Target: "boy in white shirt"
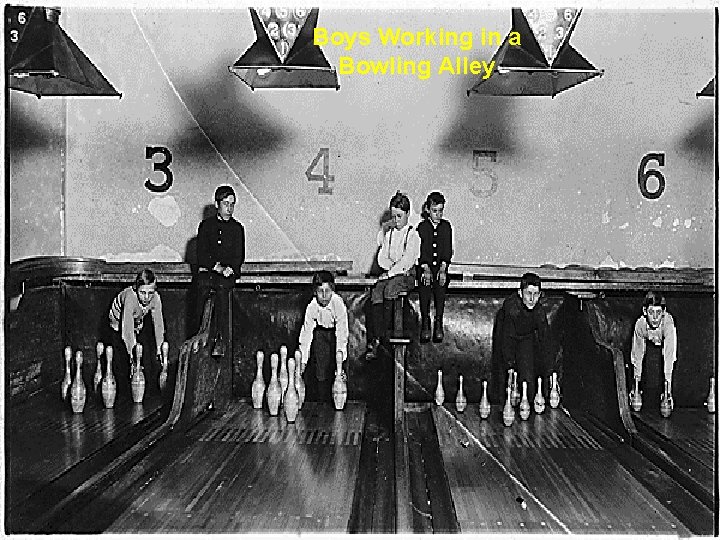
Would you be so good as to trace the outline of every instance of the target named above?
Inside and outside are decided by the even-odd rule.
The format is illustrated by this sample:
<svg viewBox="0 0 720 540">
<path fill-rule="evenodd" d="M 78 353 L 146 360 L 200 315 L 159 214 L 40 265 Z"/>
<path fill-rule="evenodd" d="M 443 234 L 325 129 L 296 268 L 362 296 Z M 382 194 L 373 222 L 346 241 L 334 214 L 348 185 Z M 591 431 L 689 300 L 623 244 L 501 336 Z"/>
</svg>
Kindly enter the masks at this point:
<svg viewBox="0 0 720 540">
<path fill-rule="evenodd" d="M 415 268 L 420 254 L 420 238 L 415 228 L 407 223 L 410 210 L 410 202 L 407 196 L 398 191 L 392 198 L 389 205 L 394 223 L 384 234 L 382 244 L 377 256 L 378 265 L 384 270 L 371 292 L 374 338 L 368 341 L 368 355 L 376 355 L 380 340 L 386 338 L 392 314 L 392 301 L 402 292 L 408 292 L 415 287 L 416 272 Z"/>
<path fill-rule="evenodd" d="M 342 299 L 335 291 L 335 283 L 333 275 L 327 271 L 320 271 L 314 274 L 312 281 L 314 296 L 306 308 L 304 320 L 299 339 L 299 346 L 302 356 L 301 371 L 304 375 L 308 363 L 312 363 L 315 367 L 309 372 L 314 374 L 315 384 L 306 384 L 308 401 L 332 401 L 332 385 L 334 378 L 336 352 L 342 352 L 344 366 L 347 360 L 348 326 L 347 309 Z"/>
<path fill-rule="evenodd" d="M 635 324 L 633 335 L 631 353 L 631 360 L 634 370 L 634 378 L 638 381 L 642 380 L 643 362 L 646 355 L 647 341 L 651 342 L 656 346 L 662 348 L 663 367 L 664 377 L 668 381 L 672 393 L 672 375 L 677 353 L 677 333 L 673 317 L 666 309 L 666 301 L 664 295 L 655 291 L 649 291 L 646 295 L 643 305 L 643 316 L 639 317 Z"/>
</svg>

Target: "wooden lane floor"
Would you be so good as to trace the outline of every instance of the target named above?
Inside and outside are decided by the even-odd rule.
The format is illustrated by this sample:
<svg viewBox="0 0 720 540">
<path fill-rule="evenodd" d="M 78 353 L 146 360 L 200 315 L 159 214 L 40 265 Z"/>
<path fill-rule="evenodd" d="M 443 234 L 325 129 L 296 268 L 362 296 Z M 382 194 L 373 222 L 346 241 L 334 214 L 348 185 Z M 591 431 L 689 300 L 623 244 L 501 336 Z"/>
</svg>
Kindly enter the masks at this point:
<svg viewBox="0 0 720 540">
<path fill-rule="evenodd" d="M 461 532 L 549 533 L 588 534 L 592 533 L 689 535 L 689 531 L 606 451 L 561 409 L 548 409 L 541 415 L 532 414 L 527 422 L 517 416 L 512 426 L 504 427 L 502 420 L 502 406 L 494 406 L 488 420 L 482 420 L 475 407 L 469 407 L 461 416 L 447 408 L 432 406 L 439 443 Z"/>
<path fill-rule="evenodd" d="M 706 408 L 675 408 L 669 418 L 663 418 L 658 411 L 650 407 L 645 407 L 638 413 L 633 413 L 633 417 L 643 422 L 684 451 L 710 470 L 714 469 L 714 456 L 716 435 L 715 430 L 715 415 L 708 412 Z"/>
<path fill-rule="evenodd" d="M 162 399 L 159 394 L 147 394 L 142 404 L 133 404 L 129 396 L 118 396 L 113 409 L 105 409 L 98 397 L 88 390 L 87 400 L 83 413 L 74 414 L 67 403 L 61 402 L 59 387 L 54 392 L 44 391 L 36 394 L 23 403 L 6 410 L 6 462 L 7 504 L 11 507 L 21 503 L 35 492 L 42 491 L 49 483 L 99 451 L 115 440 L 123 436 L 150 416 L 156 414 L 162 406 Z"/>
<path fill-rule="evenodd" d="M 108 501 L 118 500 L 129 493 L 128 504 L 105 531 L 113 533 L 282 532 L 346 532 L 351 511 L 359 461 L 365 412 L 364 403 L 349 402 L 344 411 L 335 411 L 331 403 L 306 403 L 293 424 L 287 423 L 281 409 L 279 417 L 271 417 L 266 410 L 254 410 L 248 402 L 234 402 L 224 414 L 209 417 L 189 430 L 184 447 L 169 453 L 159 474 L 149 474 L 131 487 L 120 486 L 105 493 Z"/>
</svg>

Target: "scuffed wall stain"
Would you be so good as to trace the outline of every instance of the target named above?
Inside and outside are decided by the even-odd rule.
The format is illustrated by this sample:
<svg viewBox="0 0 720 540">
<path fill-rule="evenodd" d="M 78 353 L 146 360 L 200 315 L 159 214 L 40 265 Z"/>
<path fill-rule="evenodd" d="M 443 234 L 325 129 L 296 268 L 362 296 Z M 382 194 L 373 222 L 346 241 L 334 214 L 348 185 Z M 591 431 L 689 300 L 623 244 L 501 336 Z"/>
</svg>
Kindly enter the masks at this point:
<svg viewBox="0 0 720 540">
<path fill-rule="evenodd" d="M 102 257 L 108 262 L 140 262 L 151 261 L 174 262 L 182 262 L 183 258 L 181 254 L 167 246 L 162 244 L 152 248 L 150 252 L 116 253 L 107 253 Z"/>
<path fill-rule="evenodd" d="M 181 212 L 178 204 L 173 196 L 165 196 L 152 199 L 148 205 L 148 210 L 153 217 L 166 227 L 174 226 L 178 222 Z"/>
</svg>

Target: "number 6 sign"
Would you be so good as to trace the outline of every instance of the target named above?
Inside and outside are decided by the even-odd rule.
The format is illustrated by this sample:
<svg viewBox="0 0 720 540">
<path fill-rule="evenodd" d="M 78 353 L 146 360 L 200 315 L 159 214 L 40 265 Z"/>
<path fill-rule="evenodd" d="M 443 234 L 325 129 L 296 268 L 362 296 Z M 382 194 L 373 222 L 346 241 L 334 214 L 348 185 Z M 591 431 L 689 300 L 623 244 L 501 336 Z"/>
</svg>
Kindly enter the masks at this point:
<svg viewBox="0 0 720 540">
<path fill-rule="evenodd" d="M 665 177 L 658 169 L 649 169 L 645 170 L 649 161 L 656 160 L 661 168 L 665 163 L 665 153 L 648 153 L 641 160 L 638 170 L 638 182 L 639 188 L 643 196 L 649 199 L 658 199 L 664 191 L 665 187 Z M 649 177 L 655 177 L 658 182 L 658 186 L 656 190 L 652 192 L 648 190 L 647 183 Z"/>
</svg>

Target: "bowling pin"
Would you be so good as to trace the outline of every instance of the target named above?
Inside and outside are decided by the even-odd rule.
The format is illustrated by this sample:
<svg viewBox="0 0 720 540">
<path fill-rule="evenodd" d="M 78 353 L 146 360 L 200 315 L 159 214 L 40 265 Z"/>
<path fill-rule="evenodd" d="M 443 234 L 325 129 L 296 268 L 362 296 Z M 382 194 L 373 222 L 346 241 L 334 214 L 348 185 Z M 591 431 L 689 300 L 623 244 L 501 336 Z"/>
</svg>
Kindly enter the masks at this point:
<svg viewBox="0 0 720 540">
<path fill-rule="evenodd" d="M 252 384 L 251 393 L 253 408 L 258 409 L 262 408 L 264 394 L 266 386 L 263 377 L 264 351 L 257 351 L 256 356 L 256 376 Z"/>
<path fill-rule="evenodd" d="M 61 383 L 61 397 L 64 402 L 68 399 L 68 394 L 72 381 L 71 374 L 71 370 L 72 350 L 70 346 L 66 346 L 64 350 L 65 368 L 65 374 L 64 378 Z"/>
<path fill-rule="evenodd" d="M 86 398 L 86 388 L 82 376 L 82 369 L 83 355 L 81 351 L 76 351 L 76 365 L 75 378 L 72 383 L 70 389 L 70 399 L 71 407 L 74 413 L 82 413 L 84 409 Z"/>
<path fill-rule="evenodd" d="M 665 380 L 664 385 L 664 392 L 661 397 L 660 408 L 660 412 L 663 418 L 667 418 L 671 415 L 673 407 L 672 399 L 670 389 L 670 384 L 668 380 Z"/>
<path fill-rule="evenodd" d="M 463 375 L 459 375 L 459 388 L 458 392 L 456 396 L 456 402 L 455 400 L 456 410 L 461 414 L 465 409 L 467 405 L 467 400 L 463 388 Z"/>
<path fill-rule="evenodd" d="M 114 376 L 112 364 L 113 360 L 113 346 L 108 346 L 105 351 L 106 359 L 106 372 L 101 384 L 101 392 L 105 408 L 111 409 L 113 408 L 116 396 L 116 381 Z"/>
<path fill-rule="evenodd" d="M 132 399 L 134 403 L 140 403 L 143 401 L 145 386 L 145 379 L 141 363 L 143 351 L 143 346 L 138 342 L 135 347 L 136 361 L 131 380 L 131 387 Z"/>
<path fill-rule="evenodd" d="M 101 341 L 96 344 L 96 368 L 93 383 L 93 393 L 99 394 L 100 390 L 100 386 L 102 379 L 102 369 L 101 360 L 104 350 L 104 345 Z"/>
<path fill-rule="evenodd" d="M 278 414 L 281 397 L 281 389 L 277 374 L 279 358 L 277 353 L 271 353 L 271 379 L 267 388 L 267 399 L 269 411 L 271 416 L 277 416 Z"/>
<path fill-rule="evenodd" d="M 552 384 L 549 397 L 549 400 L 551 408 L 557 408 L 560 402 L 560 392 L 559 385 L 556 372 L 552 372 Z"/>
<path fill-rule="evenodd" d="M 530 413 L 530 406 L 529 401 L 527 395 L 527 381 L 522 381 L 522 397 L 520 402 L 519 413 L 522 420 L 528 420 Z"/>
<path fill-rule="evenodd" d="M 513 381 L 512 386 L 511 405 L 514 407 L 518 405 L 520 401 L 520 393 L 517 380 L 517 371 L 513 370 Z"/>
<path fill-rule="evenodd" d="M 487 381 L 483 380 L 482 384 L 483 388 L 482 395 L 479 406 L 479 412 L 482 419 L 486 419 L 489 417 L 491 409 L 490 403 L 487 394 Z"/>
<path fill-rule="evenodd" d="M 333 399 L 336 410 L 343 410 L 345 406 L 347 398 L 347 384 L 344 376 L 342 367 L 343 359 L 343 351 L 336 351 L 336 366 L 335 379 L 332 388 Z"/>
<path fill-rule="evenodd" d="M 445 397 L 444 390 L 442 380 L 442 370 L 438 370 L 437 377 L 437 384 L 435 394 L 435 403 L 440 407 L 444 402 Z"/>
<path fill-rule="evenodd" d="M 634 381 L 634 387 L 632 391 L 631 389 L 630 396 L 630 404 L 632 408 L 635 412 L 640 412 L 642 405 L 642 401 L 641 392 L 639 386 L 639 379 L 635 378 Z"/>
<path fill-rule="evenodd" d="M 715 378 L 711 376 L 710 381 L 710 388 L 709 393 L 707 397 L 707 408 L 709 413 L 715 413 L 716 408 L 715 407 Z"/>
<path fill-rule="evenodd" d="M 536 395 L 534 399 L 534 409 L 537 414 L 541 414 L 545 409 L 545 401 L 541 389 L 542 377 L 538 377 L 538 385 Z"/>
<path fill-rule="evenodd" d="M 169 345 L 166 341 L 161 344 L 161 353 L 160 357 L 161 363 L 161 370 L 158 381 L 159 385 L 161 391 L 164 391 L 167 383 L 168 372 L 169 354 Z"/>
<path fill-rule="evenodd" d="M 295 375 L 296 371 L 294 357 L 287 358 L 287 366 L 289 377 L 288 384 L 283 401 L 283 407 L 287 422 L 294 423 L 299 410 L 299 398 L 295 384 Z"/>
<path fill-rule="evenodd" d="M 512 406 L 511 401 L 512 389 L 509 385 L 506 391 L 507 397 L 503 410 L 503 422 L 506 427 L 512 426 L 515 416 L 515 412 Z"/>
<path fill-rule="evenodd" d="M 279 360 L 280 364 L 279 381 L 281 388 L 281 403 L 283 403 L 284 395 L 287 389 L 288 385 L 289 377 L 287 367 L 287 357 L 288 351 L 286 346 L 283 344 L 280 348 L 280 355 Z"/>
<path fill-rule="evenodd" d="M 302 371 L 302 354 L 300 350 L 296 350 L 294 354 L 295 361 L 296 365 L 296 389 L 298 393 L 299 397 L 299 409 L 302 409 L 305 400 L 306 388 L 303 378 Z"/>
</svg>

